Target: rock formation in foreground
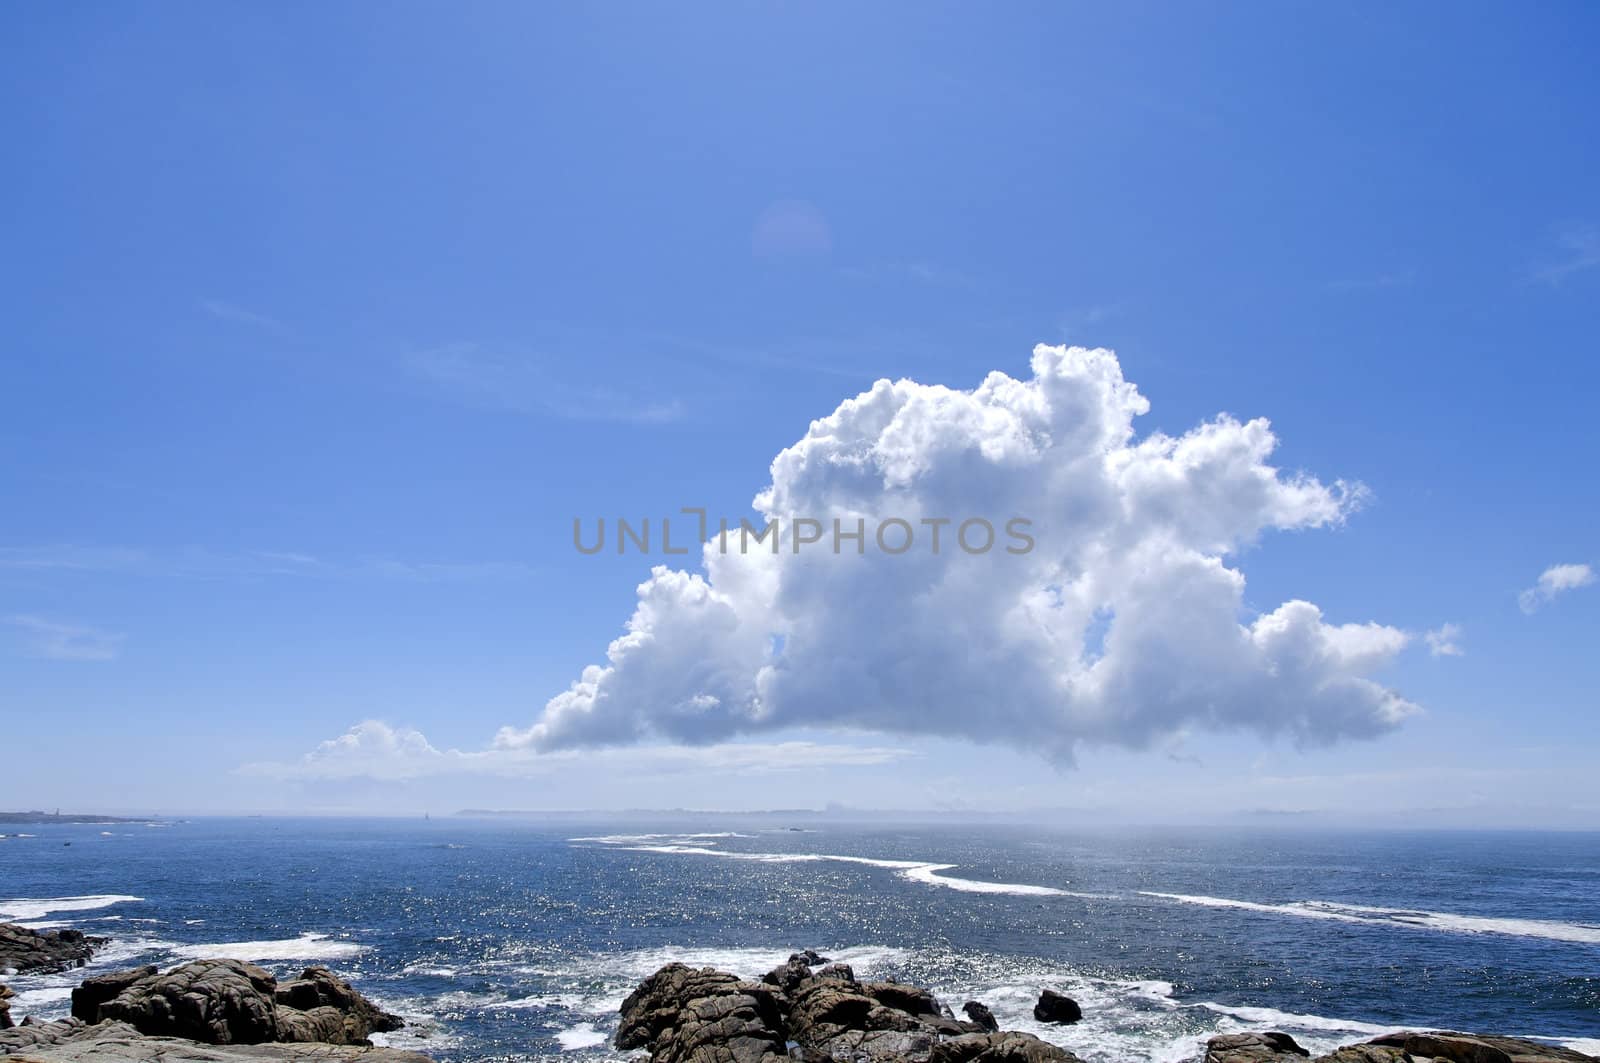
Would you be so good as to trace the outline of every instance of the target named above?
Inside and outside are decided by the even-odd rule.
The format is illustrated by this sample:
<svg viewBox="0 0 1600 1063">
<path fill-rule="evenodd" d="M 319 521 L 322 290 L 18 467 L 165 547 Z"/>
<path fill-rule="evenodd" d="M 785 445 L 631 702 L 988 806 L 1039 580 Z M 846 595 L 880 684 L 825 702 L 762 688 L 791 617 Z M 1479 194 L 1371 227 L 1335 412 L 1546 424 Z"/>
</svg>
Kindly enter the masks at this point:
<svg viewBox="0 0 1600 1063">
<path fill-rule="evenodd" d="M 428 1058 L 419 1054 L 371 1047 L 370 1034 L 400 1029 L 403 1021 L 379 1008 L 323 966 L 308 968 L 296 979 L 279 984 L 267 970 L 238 960 L 201 960 L 164 972 L 150 966 L 88 978 L 72 994 L 72 1018 L 54 1023 L 31 1023 L 0 1032 L 0 1056 L 41 1063 L 244 1063 L 248 1060 L 302 1063 L 363 1059 L 367 1063 L 422 1063 Z"/>
<path fill-rule="evenodd" d="M 399 1017 L 383 1011 L 323 966 L 306 969 L 298 979 L 280 984 L 267 970 L 244 961 L 219 959 L 190 962 L 163 974 L 152 965 L 88 979 L 72 993 L 72 1016 L 89 1025 L 107 1021 L 123 1022 L 145 1035 L 178 1037 L 210 1044 L 257 1044 L 275 1042 L 312 1042 L 347 1045 L 370 1045 L 370 1033 L 397 1030 L 404 1024 Z"/>
<path fill-rule="evenodd" d="M 1600 1063 L 1596 1058 L 1573 1050 L 1515 1038 L 1447 1032 L 1403 1031 L 1384 1035 L 1367 1042 L 1344 1046 L 1312 1062 L 1317 1063 L 1438 1063 Z M 1305 1063 L 1311 1054 L 1283 1032 L 1230 1034 L 1214 1037 L 1209 1040 L 1203 1063 Z"/>
<path fill-rule="evenodd" d="M 623 1051 L 646 1049 L 652 1063 L 1080 1063 L 1074 1054 L 1026 1033 L 1000 1030 L 989 1008 L 975 1000 L 962 1005 L 968 1021 L 959 1020 L 927 990 L 901 983 L 859 981 L 850 969 L 807 950 L 755 982 L 731 973 L 673 962 L 646 979 L 623 1003 L 616 1047 Z M 1340 1048 L 1312 1062 L 1310 1053 L 1283 1032 L 1220 1035 L 1207 1042 L 1203 1063 L 1600 1063 L 1600 1059 L 1570 1050 L 1512 1038 L 1451 1033 L 1400 1032 Z M 1074 1002 L 1046 989 L 1035 1012 L 1040 1022 L 1071 1023 L 1083 1014 Z"/>
<path fill-rule="evenodd" d="M 0 972 L 11 972 L 21 974 L 52 973 L 84 966 L 96 948 L 106 943 L 107 938 L 86 936 L 79 931 L 69 929 L 45 931 L 34 930 L 16 924 L 0 923 Z"/>
<path fill-rule="evenodd" d="M 14 924 L 0 923 L 0 974 L 37 974 L 52 973 L 84 966 L 96 948 L 105 943 L 108 939 L 87 936 L 76 930 L 40 931 Z M 10 1000 L 14 995 L 8 986 L 0 984 L 0 1031 L 13 1028 Z"/>
<path fill-rule="evenodd" d="M 623 1003 L 616 1047 L 622 1050 L 648 1049 L 652 1063 L 774 1063 L 796 1059 L 806 1063 L 846 1060 L 859 1063 L 1079 1063 L 1074 1055 L 1025 1033 L 996 1031 L 986 1009 L 977 1003 L 967 1009 L 973 1020 L 960 1021 L 927 990 L 899 983 L 858 981 L 849 967 L 809 952 L 792 955 L 788 962 L 755 983 L 712 968 L 694 969 L 679 963 L 669 964 L 644 981 Z"/>
<path fill-rule="evenodd" d="M 0 1033 L 0 1058 L 12 1063 L 434 1063 L 427 1055 L 395 1049 L 312 1043 L 277 1043 L 250 1045 L 211 1045 L 178 1038 L 145 1036 L 126 1023 L 110 1022 L 89 1026 L 74 1018 L 58 1022 L 24 1025 Z"/>
</svg>

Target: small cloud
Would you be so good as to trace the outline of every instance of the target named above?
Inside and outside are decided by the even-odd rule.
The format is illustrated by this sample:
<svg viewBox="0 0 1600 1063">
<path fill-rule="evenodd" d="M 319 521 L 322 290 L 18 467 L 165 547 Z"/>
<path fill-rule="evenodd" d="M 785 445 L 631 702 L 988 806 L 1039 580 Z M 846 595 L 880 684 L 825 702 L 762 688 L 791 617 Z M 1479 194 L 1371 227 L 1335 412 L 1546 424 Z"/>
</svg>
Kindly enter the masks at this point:
<svg viewBox="0 0 1600 1063">
<path fill-rule="evenodd" d="M 1568 226 L 1557 234 L 1556 241 L 1562 252 L 1561 257 L 1535 270 L 1532 279 L 1553 285 L 1558 285 L 1571 275 L 1600 265 L 1600 230 L 1591 225 L 1577 224 Z"/>
<path fill-rule="evenodd" d="M 27 637 L 28 653 L 32 656 L 48 660 L 75 661 L 106 661 L 115 659 L 119 654 L 124 635 L 110 633 L 93 628 L 60 623 L 33 616 L 17 615 L 5 618 L 5 623 L 23 631 Z"/>
<path fill-rule="evenodd" d="M 1454 656 L 1463 656 L 1464 652 L 1458 643 L 1463 631 L 1460 625 L 1453 623 L 1445 623 L 1438 628 L 1425 632 L 1423 638 L 1433 657 Z"/>
<path fill-rule="evenodd" d="M 271 317 L 222 300 L 209 299 L 201 301 L 201 307 L 209 314 L 216 319 L 250 326 L 284 336 L 290 331 L 285 324 Z"/>
<path fill-rule="evenodd" d="M 784 200 L 769 205 L 756 220 L 751 237 L 752 253 L 758 258 L 781 259 L 805 258 L 826 255 L 832 250 L 831 230 L 825 217 L 815 205 L 801 200 Z"/>
<path fill-rule="evenodd" d="M 1539 577 L 1537 583 L 1519 594 L 1519 605 L 1524 613 L 1531 614 L 1563 593 L 1595 583 L 1595 574 L 1590 564 L 1559 564 L 1547 568 Z"/>
</svg>

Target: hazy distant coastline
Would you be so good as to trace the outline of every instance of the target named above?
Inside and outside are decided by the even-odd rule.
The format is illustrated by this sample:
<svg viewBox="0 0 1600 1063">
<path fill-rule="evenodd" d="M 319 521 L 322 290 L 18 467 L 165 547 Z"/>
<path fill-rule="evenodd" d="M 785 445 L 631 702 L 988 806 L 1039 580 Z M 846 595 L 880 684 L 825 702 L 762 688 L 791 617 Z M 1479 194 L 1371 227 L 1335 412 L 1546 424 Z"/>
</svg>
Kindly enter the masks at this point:
<svg viewBox="0 0 1600 1063">
<path fill-rule="evenodd" d="M 61 824 L 82 824 L 91 825 L 141 823 L 150 822 L 148 818 L 132 818 L 93 814 L 47 813 L 39 810 L 25 811 L 0 812 L 0 824 L 41 825 L 56 823 Z"/>
</svg>

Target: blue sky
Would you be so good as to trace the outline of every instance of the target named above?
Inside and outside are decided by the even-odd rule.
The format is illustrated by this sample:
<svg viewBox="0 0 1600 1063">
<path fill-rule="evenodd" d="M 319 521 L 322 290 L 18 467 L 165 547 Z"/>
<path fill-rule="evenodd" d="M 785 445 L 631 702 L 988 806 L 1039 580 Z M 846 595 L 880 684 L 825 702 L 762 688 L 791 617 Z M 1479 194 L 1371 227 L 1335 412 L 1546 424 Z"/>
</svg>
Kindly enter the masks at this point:
<svg viewBox="0 0 1600 1063">
<path fill-rule="evenodd" d="M 6 253 L 0 257 L 0 618 L 0 707 L 9 746 L 51 751 L 9 770 L 0 805 L 219 810 L 795 805 L 796 789 L 867 807 L 1074 808 L 1137 819 L 1289 812 L 1428 822 L 1600 826 L 1586 774 L 1600 739 L 1600 592 L 1572 573 L 1529 613 L 1518 600 L 1552 566 L 1600 563 L 1594 337 L 1600 322 L 1600 83 L 1591 58 L 1600 15 L 1591 5 L 1079 5 L 772 5 L 615 8 L 485 3 L 466 6 L 33 5 L 0 15 Z M 501 728 L 527 728 L 621 632 L 654 559 L 573 552 L 573 517 L 659 516 L 692 505 L 738 517 L 770 480 L 772 458 L 879 377 L 973 390 L 993 370 L 1026 381 L 1035 343 L 1108 347 L 1151 406 L 1135 430 L 1180 435 L 1220 413 L 1272 421 L 1275 468 L 1366 485 L 1366 504 L 1327 526 L 1252 535 L 1226 558 L 1247 580 L 1239 623 L 1305 598 L 1333 625 L 1377 623 L 1412 636 L 1371 678 L 1424 710 L 1383 734 L 1310 749 L 1244 728 L 1182 727 L 1137 749 L 1095 743 L 1070 766 L 933 727 L 921 735 L 833 717 L 682 749 L 666 738 L 444 769 L 308 774 L 304 757 L 364 721 L 381 721 L 380 760 L 420 734 L 434 751 L 484 752 Z M 1433 655 L 1423 635 L 1448 623 L 1461 654 Z"/>
</svg>

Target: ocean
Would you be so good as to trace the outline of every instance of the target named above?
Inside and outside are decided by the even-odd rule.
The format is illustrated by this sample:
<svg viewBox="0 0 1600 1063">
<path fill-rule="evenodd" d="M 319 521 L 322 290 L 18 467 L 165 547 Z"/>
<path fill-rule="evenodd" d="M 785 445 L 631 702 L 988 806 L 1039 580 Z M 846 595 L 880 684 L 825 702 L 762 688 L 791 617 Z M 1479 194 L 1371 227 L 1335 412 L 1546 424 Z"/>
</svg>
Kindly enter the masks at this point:
<svg viewBox="0 0 1600 1063">
<path fill-rule="evenodd" d="M 84 972 L 11 978 L 16 1015 L 64 1016 L 72 985 L 94 971 L 218 955 L 254 960 L 282 975 L 323 962 L 410 1023 L 383 1041 L 450 1061 L 611 1059 L 618 1004 L 641 978 L 673 959 L 758 977 L 799 948 L 814 948 L 868 976 L 925 984 L 954 1008 L 970 998 L 989 1004 L 1003 1027 L 1030 1031 L 1095 1063 L 1192 1060 L 1216 1032 L 1284 1029 L 1314 1052 L 1399 1027 L 1452 1028 L 1538 1038 L 1600 1055 L 1600 833 L 1331 832 L 874 824 L 795 814 L 794 818 L 706 817 L 663 822 L 448 817 L 429 820 L 201 819 L 154 826 L 8 826 L 0 847 L 0 919 L 111 936 L 112 942 Z M 1078 999 L 1086 1019 L 1073 1027 L 1040 1027 L 1030 1007 L 1046 985 Z"/>
</svg>

